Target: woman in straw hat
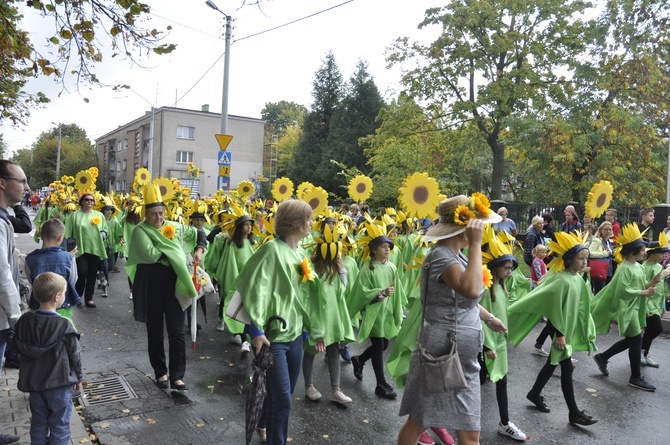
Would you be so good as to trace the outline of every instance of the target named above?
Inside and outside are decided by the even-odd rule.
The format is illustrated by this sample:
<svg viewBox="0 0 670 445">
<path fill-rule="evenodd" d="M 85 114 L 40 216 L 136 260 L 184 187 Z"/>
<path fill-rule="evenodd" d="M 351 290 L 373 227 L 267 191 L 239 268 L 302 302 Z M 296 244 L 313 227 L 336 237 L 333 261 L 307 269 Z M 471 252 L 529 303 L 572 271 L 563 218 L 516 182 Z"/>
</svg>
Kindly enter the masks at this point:
<svg viewBox="0 0 670 445">
<path fill-rule="evenodd" d="M 435 356 L 445 355 L 451 347 L 450 335 L 458 325 L 458 348 L 462 366 L 468 385 L 465 389 L 458 389 L 432 393 L 425 392 L 419 367 L 419 358 L 417 350 L 412 354 L 410 367 L 399 415 L 410 415 L 398 435 L 398 445 L 415 445 L 424 430 L 429 427 L 447 426 L 456 430 L 459 444 L 479 444 L 480 431 L 480 391 L 478 354 L 482 347 L 482 321 L 495 332 L 505 332 L 507 327 L 479 304 L 484 290 L 483 279 L 482 252 L 481 248 L 484 222 L 500 222 L 500 216 L 492 212 L 488 200 L 484 195 L 477 193 L 469 198 L 461 195 L 442 201 L 438 206 L 439 221 L 426 232 L 423 241 L 438 241 L 424 259 L 421 285 L 425 290 L 424 317 L 419 338 L 422 347 Z M 467 246 L 469 250 L 467 260 L 460 251 Z M 459 306 L 457 313 L 455 306 L 456 302 Z"/>
</svg>

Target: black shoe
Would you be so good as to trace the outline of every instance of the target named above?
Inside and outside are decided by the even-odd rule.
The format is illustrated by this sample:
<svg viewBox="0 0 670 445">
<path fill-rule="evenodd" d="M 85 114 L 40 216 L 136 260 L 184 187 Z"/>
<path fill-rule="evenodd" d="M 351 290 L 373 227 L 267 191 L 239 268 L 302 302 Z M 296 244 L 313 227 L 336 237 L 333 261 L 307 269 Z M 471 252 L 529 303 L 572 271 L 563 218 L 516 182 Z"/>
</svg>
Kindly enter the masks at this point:
<svg viewBox="0 0 670 445">
<path fill-rule="evenodd" d="M 601 373 L 605 376 L 609 376 L 609 373 L 607 367 L 608 361 L 601 355 L 603 354 L 597 354 L 593 357 Z"/>
<path fill-rule="evenodd" d="M 348 345 L 345 345 L 343 348 L 339 349 L 339 353 L 343 361 L 347 363 L 351 363 L 351 357 Z"/>
<path fill-rule="evenodd" d="M 351 359 L 353 367 L 353 371 L 354 375 L 359 381 L 363 381 L 363 366 L 364 366 L 360 361 L 360 357 L 358 356 L 353 356 Z"/>
<path fill-rule="evenodd" d="M 534 404 L 537 408 L 539 410 L 542 412 L 549 413 L 550 409 L 545 402 L 545 398 L 544 397 L 540 395 L 536 395 L 530 392 L 529 392 L 526 397 L 526 398 Z"/>
<path fill-rule="evenodd" d="M 177 384 L 174 382 L 170 382 L 170 388 L 176 390 L 187 390 L 189 389 L 186 384 L 182 383 L 183 384 Z"/>
<path fill-rule="evenodd" d="M 391 400 L 396 399 L 397 395 L 397 394 L 391 386 L 387 383 L 381 383 L 383 384 L 378 384 L 375 390 L 375 394 L 383 398 L 389 399 Z"/>
<path fill-rule="evenodd" d="M 3 434 L 0 434 L 0 445 L 10 444 L 13 443 L 18 442 L 21 438 L 20 436 Z"/>
<path fill-rule="evenodd" d="M 161 389 L 167 389 L 169 384 L 168 380 L 162 380 L 156 379 L 155 382 L 156 386 Z"/>
<path fill-rule="evenodd" d="M 569 423 L 575 425 L 580 425 L 587 426 L 592 425 L 598 422 L 598 420 L 586 414 L 586 410 L 579 411 L 575 414 L 569 414 Z"/>
<path fill-rule="evenodd" d="M 628 385 L 632 387 L 646 391 L 652 392 L 656 390 L 655 386 L 647 382 L 645 378 L 643 376 L 636 378 L 631 377 L 629 380 Z"/>
<path fill-rule="evenodd" d="M 18 359 L 17 360 L 13 360 L 5 359 L 4 367 L 6 368 L 19 369 L 20 367 Z"/>
</svg>

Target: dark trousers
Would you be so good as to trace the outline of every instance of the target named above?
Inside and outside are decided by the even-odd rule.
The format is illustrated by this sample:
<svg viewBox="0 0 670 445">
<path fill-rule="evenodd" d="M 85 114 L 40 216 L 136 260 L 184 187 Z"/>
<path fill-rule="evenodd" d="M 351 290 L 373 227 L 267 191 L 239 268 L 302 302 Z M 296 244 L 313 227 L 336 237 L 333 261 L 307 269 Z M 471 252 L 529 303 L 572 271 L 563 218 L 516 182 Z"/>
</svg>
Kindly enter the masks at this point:
<svg viewBox="0 0 670 445">
<path fill-rule="evenodd" d="M 68 445 L 71 434 L 71 429 L 70 425 L 72 405 L 72 385 L 67 385 L 47 390 L 30 393 L 29 400 L 30 408 L 32 413 L 30 431 L 31 444 L 40 445 Z"/>
<path fill-rule="evenodd" d="M 78 294 L 85 297 L 85 301 L 92 301 L 96 282 L 98 269 L 100 258 L 92 254 L 84 253 L 76 259 L 78 278 L 75 287 Z"/>
<path fill-rule="evenodd" d="M 147 316 L 146 323 L 148 339 L 148 354 L 156 379 L 168 374 L 171 381 L 181 380 L 184 376 L 186 365 L 186 347 L 184 329 L 184 312 L 174 294 L 177 277 L 171 268 L 159 267 L 165 272 L 160 276 L 155 276 L 155 280 L 151 280 L 154 288 L 147 294 Z M 164 324 L 167 330 L 169 349 L 169 370 L 166 360 L 164 341 Z"/>
<path fill-rule="evenodd" d="M 571 358 L 567 358 L 558 363 L 561 367 L 561 388 L 570 414 L 574 415 L 579 412 L 575 399 L 572 377 L 574 369 Z M 552 376 L 557 365 L 551 365 L 551 357 L 548 357 L 544 366 L 540 371 L 535 383 L 530 392 L 532 395 L 540 395 L 544 387 Z"/>
<path fill-rule="evenodd" d="M 663 330 L 661 319 L 660 315 L 652 315 L 651 317 L 647 317 L 647 326 L 645 329 L 644 335 L 642 339 L 641 349 L 645 351 L 648 355 L 653 340 L 664 331 Z"/>
<path fill-rule="evenodd" d="M 384 368 L 383 353 L 387 348 L 389 344 L 389 340 L 385 338 L 369 337 L 372 345 L 365 350 L 359 357 L 360 364 L 364 364 L 367 360 L 371 359 L 373 368 L 378 385 L 386 383 L 384 372 Z"/>
<path fill-rule="evenodd" d="M 628 349 L 628 353 L 632 378 L 639 378 L 641 375 L 640 366 L 641 368 L 641 353 L 642 335 L 640 334 L 633 337 L 625 337 L 613 345 L 607 350 L 600 355 L 606 360 L 608 360 L 613 356 Z"/>
</svg>

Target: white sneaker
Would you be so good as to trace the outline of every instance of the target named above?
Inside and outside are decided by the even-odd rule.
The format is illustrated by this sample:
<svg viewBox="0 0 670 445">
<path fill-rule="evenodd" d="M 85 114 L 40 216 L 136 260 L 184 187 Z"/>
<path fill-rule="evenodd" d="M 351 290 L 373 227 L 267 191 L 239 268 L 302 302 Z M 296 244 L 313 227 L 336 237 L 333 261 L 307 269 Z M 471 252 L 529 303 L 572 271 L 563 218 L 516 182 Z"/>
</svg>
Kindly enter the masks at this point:
<svg viewBox="0 0 670 445">
<path fill-rule="evenodd" d="M 305 396 L 310 400 L 314 401 L 319 400 L 322 396 L 322 395 L 313 385 L 309 385 L 305 387 Z"/>
<path fill-rule="evenodd" d="M 219 319 L 216 326 L 216 331 L 223 332 L 225 331 L 225 323 L 223 319 Z"/>
<path fill-rule="evenodd" d="M 647 366 L 648 364 L 647 357 L 644 350 L 641 350 L 641 363 L 640 361 L 641 366 Z"/>
<path fill-rule="evenodd" d="M 658 368 L 660 367 L 659 363 L 655 362 L 651 357 L 652 356 L 648 355 L 643 359 L 646 361 L 646 366 L 652 367 L 654 368 Z"/>
<path fill-rule="evenodd" d="M 245 341 L 244 341 L 241 346 L 241 352 L 250 352 L 251 350 L 251 345 L 249 342 Z"/>
<path fill-rule="evenodd" d="M 133 295 L 131 290 L 129 294 L 129 299 L 132 300 L 133 300 Z"/>
<path fill-rule="evenodd" d="M 499 422 L 498 429 L 498 433 L 519 441 L 526 441 L 529 437 L 519 429 L 514 423 L 510 421 L 507 425 L 503 425 Z"/>
<path fill-rule="evenodd" d="M 547 356 L 551 355 L 542 348 L 533 347 L 532 352 L 534 354 L 539 355 L 543 357 L 549 357 Z"/>
<path fill-rule="evenodd" d="M 572 358 L 571 356 L 571 363 L 573 363 L 573 364 L 578 362 L 578 359 Z"/>
<path fill-rule="evenodd" d="M 231 336 L 231 343 L 236 345 L 241 347 L 242 343 L 241 335 L 237 334 Z"/>
<path fill-rule="evenodd" d="M 344 394 L 340 389 L 337 389 L 332 391 L 331 400 L 338 403 L 343 404 L 347 404 L 352 403 L 352 399 Z"/>
</svg>

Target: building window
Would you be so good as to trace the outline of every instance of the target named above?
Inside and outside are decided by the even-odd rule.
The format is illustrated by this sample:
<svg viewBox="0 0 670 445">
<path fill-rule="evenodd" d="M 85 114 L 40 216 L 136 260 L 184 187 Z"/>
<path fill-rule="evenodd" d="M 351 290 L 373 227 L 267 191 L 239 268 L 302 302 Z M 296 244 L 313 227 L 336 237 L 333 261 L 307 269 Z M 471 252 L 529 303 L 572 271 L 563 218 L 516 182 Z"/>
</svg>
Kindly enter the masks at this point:
<svg viewBox="0 0 670 445">
<path fill-rule="evenodd" d="M 125 192 L 126 191 L 126 187 L 127 185 L 126 180 L 123 180 L 122 182 L 122 186 L 121 191 Z"/>
<path fill-rule="evenodd" d="M 194 138 L 194 132 L 195 128 L 194 127 L 182 126 L 177 126 L 177 138 L 180 139 L 188 139 L 193 140 Z"/>
<path fill-rule="evenodd" d="M 123 142 L 124 141 L 120 140 L 116 142 L 116 151 L 118 152 L 122 151 L 123 147 Z"/>
<path fill-rule="evenodd" d="M 122 162 L 122 169 L 125 170 L 127 169 L 127 160 L 124 159 Z"/>
<path fill-rule="evenodd" d="M 117 161 L 116 166 L 116 171 L 121 171 L 121 161 Z"/>
<path fill-rule="evenodd" d="M 176 156 L 176 162 L 185 164 L 189 162 L 193 162 L 194 154 L 194 152 L 177 151 Z"/>
</svg>

